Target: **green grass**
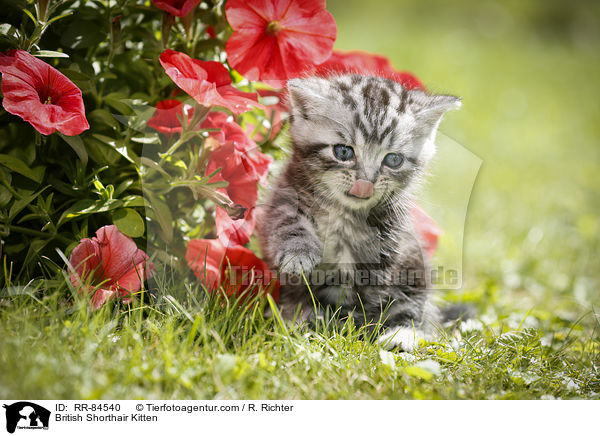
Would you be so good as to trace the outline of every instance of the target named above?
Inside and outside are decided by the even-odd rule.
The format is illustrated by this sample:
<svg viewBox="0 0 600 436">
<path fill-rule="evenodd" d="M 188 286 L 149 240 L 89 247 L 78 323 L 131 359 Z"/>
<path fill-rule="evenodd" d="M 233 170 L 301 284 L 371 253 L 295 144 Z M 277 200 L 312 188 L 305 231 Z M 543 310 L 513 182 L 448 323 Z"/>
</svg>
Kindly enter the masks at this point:
<svg viewBox="0 0 600 436">
<path fill-rule="evenodd" d="M 265 319 L 262 315 L 263 304 L 238 306 L 222 298 L 206 297 L 201 290 L 192 288 L 172 295 L 154 294 L 151 306 L 138 302 L 123 313 L 118 306 L 107 306 L 93 314 L 86 301 L 74 294 L 74 304 L 64 304 L 65 286 L 40 300 L 32 295 L 16 295 L 3 301 L 1 317 L 3 335 L 0 362 L 0 398 L 148 398 L 207 399 L 270 398 L 305 399 L 501 398 L 600 397 L 598 371 L 589 364 L 598 361 L 600 346 L 587 329 L 556 316 L 542 321 L 532 315 L 522 319 L 511 315 L 464 324 L 461 330 L 424 345 L 412 353 L 395 353 L 382 350 L 348 324 L 339 331 L 324 326 L 316 331 L 286 327 L 275 318 Z"/>
<path fill-rule="evenodd" d="M 349 326 L 344 332 L 289 330 L 272 319 L 264 319 L 257 305 L 250 314 L 203 297 L 198 289 L 165 284 L 154 285 L 155 305 L 137 303 L 128 312 L 110 307 L 91 314 L 82 300 L 66 305 L 65 296 L 70 294 L 64 280 L 44 284 L 41 293 L 0 298 L 0 397 L 27 398 L 305 398 L 309 399 L 476 398 L 600 398 L 600 235 L 600 128 L 598 31 L 599 9 L 575 1 L 563 10 L 558 2 L 446 2 L 436 1 L 414 2 L 331 0 L 327 2 L 339 25 L 337 48 L 366 50 L 388 55 L 396 67 L 414 71 L 431 89 L 463 96 L 464 108 L 446 118 L 441 130 L 484 161 L 471 196 L 465 230 L 463 290 L 438 293 L 443 301 L 472 303 L 478 310 L 477 319 L 433 342 L 425 343 L 413 353 L 391 353 L 382 351 Z M 443 189 L 433 186 L 432 201 L 445 206 Z"/>
</svg>

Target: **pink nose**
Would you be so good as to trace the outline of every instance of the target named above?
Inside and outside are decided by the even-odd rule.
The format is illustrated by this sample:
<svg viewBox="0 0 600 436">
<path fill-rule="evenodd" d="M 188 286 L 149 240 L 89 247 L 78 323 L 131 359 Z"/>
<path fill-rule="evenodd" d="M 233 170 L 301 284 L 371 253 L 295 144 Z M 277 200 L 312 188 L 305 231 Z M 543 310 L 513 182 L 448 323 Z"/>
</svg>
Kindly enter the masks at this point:
<svg viewBox="0 0 600 436">
<path fill-rule="evenodd" d="M 353 196 L 364 199 L 370 198 L 373 194 L 374 190 L 374 186 L 372 182 L 365 180 L 359 179 L 355 181 L 352 187 L 348 193 Z"/>
</svg>

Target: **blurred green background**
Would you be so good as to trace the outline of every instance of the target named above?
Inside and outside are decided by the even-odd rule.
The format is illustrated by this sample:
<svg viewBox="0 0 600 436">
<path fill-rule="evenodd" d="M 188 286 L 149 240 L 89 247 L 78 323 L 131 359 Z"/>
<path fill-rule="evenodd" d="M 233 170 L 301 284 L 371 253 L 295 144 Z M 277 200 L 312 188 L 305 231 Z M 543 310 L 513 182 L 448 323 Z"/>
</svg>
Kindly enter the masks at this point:
<svg viewBox="0 0 600 436">
<path fill-rule="evenodd" d="M 327 5 L 338 23 L 337 50 L 361 50 L 387 55 L 397 69 L 411 71 L 423 80 L 429 90 L 463 96 L 463 109 L 447 116 L 440 130 L 483 160 L 470 202 L 466 221 L 464 255 L 465 292 L 487 304 L 487 311 L 494 311 L 503 306 L 537 311 L 538 316 L 560 313 L 569 318 L 589 312 L 593 303 L 598 303 L 599 272 L 600 150 L 600 1 L 452 1 L 328 0 Z"/>
</svg>

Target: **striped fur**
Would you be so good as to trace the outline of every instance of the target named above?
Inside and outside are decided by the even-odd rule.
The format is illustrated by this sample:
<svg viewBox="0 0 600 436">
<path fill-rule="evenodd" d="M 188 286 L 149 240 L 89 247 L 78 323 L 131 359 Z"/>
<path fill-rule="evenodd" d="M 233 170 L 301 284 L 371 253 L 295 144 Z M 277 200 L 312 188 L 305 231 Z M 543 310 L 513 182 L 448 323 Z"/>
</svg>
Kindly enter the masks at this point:
<svg viewBox="0 0 600 436">
<path fill-rule="evenodd" d="M 313 300 L 299 274 L 304 273 L 318 306 L 338 311 L 343 316 L 352 316 L 357 325 L 373 324 L 379 321 L 388 329 L 414 326 L 424 329 L 438 318 L 438 311 L 429 302 L 427 271 L 421 247 L 415 236 L 410 219 L 410 213 L 413 189 L 435 151 L 434 141 L 437 128 L 445 111 L 461 105 L 459 98 L 442 95 L 432 95 L 420 90 L 408 90 L 388 79 L 356 75 L 343 75 L 324 78 L 295 79 L 289 82 L 293 152 L 285 170 L 273 188 L 266 203 L 259 208 L 258 231 L 264 255 L 272 267 L 279 270 L 283 283 L 280 300 L 282 313 L 291 320 L 299 308 L 303 319 L 315 318 Z M 351 197 L 348 193 L 357 178 L 374 183 L 374 194 L 367 199 Z M 335 156 L 335 144 L 352 146 L 355 158 L 344 162 Z M 405 161 L 397 169 L 382 164 L 388 153 L 400 154 Z M 385 336 L 392 346 L 401 344 L 406 333 L 396 340 Z M 368 276 L 368 280 L 356 280 L 361 276 Z"/>
</svg>

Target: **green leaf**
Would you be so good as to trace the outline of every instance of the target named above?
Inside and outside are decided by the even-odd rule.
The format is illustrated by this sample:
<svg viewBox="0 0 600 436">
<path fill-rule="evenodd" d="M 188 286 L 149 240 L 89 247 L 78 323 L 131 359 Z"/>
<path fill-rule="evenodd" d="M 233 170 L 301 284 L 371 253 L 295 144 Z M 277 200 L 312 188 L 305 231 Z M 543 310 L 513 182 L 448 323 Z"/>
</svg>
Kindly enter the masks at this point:
<svg viewBox="0 0 600 436">
<path fill-rule="evenodd" d="M 72 15 L 73 12 L 71 11 L 68 12 L 63 14 L 52 18 L 53 19 L 48 20 L 47 25 L 47 26 L 56 21 L 65 17 Z"/>
<path fill-rule="evenodd" d="M 39 57 L 60 58 L 69 58 L 69 55 L 65 53 L 61 52 L 46 50 L 40 50 L 31 54 L 34 56 Z"/>
<path fill-rule="evenodd" d="M 33 21 L 34 25 L 38 26 L 37 25 L 37 21 L 36 19 L 30 11 L 26 9 L 23 9 L 23 12 Z"/>
<path fill-rule="evenodd" d="M 103 98 L 104 102 L 111 107 L 116 110 L 120 113 L 126 115 L 132 115 L 132 110 L 130 106 L 125 102 L 128 102 L 126 96 L 120 93 L 110 93 Z"/>
<path fill-rule="evenodd" d="M 122 198 L 123 204 L 126 207 L 145 207 L 146 203 L 143 197 L 139 195 L 130 195 Z"/>
<path fill-rule="evenodd" d="M 173 218 L 169 207 L 163 200 L 148 192 L 146 198 L 150 205 L 150 209 L 161 228 L 165 241 L 169 243 L 173 238 Z"/>
<path fill-rule="evenodd" d="M 4 154 L 0 154 L 0 164 L 4 165 L 13 171 L 18 173 L 38 183 L 42 181 L 45 169 L 42 167 L 37 167 L 33 169 L 28 167 L 24 162 L 17 158 L 13 156 Z"/>
<path fill-rule="evenodd" d="M 12 195 L 8 189 L 1 185 L 0 186 L 0 207 L 4 207 L 8 205 L 8 204 L 12 198 Z"/>
<path fill-rule="evenodd" d="M 88 154 L 82 139 L 78 136 L 67 136 L 60 133 L 59 132 L 59 136 L 73 148 L 85 167 L 88 161 Z"/>
<path fill-rule="evenodd" d="M 96 201 L 88 199 L 84 199 L 77 202 L 64 212 L 58 222 L 57 227 L 64 223 L 68 219 L 87 214 L 98 213 L 102 213 L 121 207 L 124 203 L 120 200 L 113 199 L 107 200 L 100 200 Z"/>
<path fill-rule="evenodd" d="M 18 30 L 14 27 L 9 24 L 0 24 L 0 38 L 5 39 L 13 47 L 18 47 L 19 43 L 20 43 L 19 38 L 20 35 Z"/>
<path fill-rule="evenodd" d="M 143 218 L 134 209 L 128 208 L 122 208 L 114 211 L 112 214 L 113 223 L 117 226 L 120 231 L 126 235 L 135 238 L 144 236 L 145 227 Z"/>
<path fill-rule="evenodd" d="M 119 184 L 114 190 L 114 195 L 118 197 L 134 183 L 134 180 L 130 179 L 127 179 Z"/>
<path fill-rule="evenodd" d="M 29 204 L 33 202 L 45 189 L 44 188 L 37 192 L 29 194 L 30 191 L 20 192 L 23 196 L 15 201 L 12 205 L 9 212 L 9 218 L 8 216 L 9 221 L 10 221 Z"/>
<path fill-rule="evenodd" d="M 96 109 L 88 114 L 88 119 L 96 124 L 102 123 L 114 129 L 118 129 L 119 125 L 118 121 L 115 118 L 108 110 L 104 109 Z"/>
<path fill-rule="evenodd" d="M 114 166 L 120 160 L 121 156 L 112 146 L 108 145 L 103 142 L 92 137 L 87 137 L 86 140 L 87 149 L 90 156 L 94 161 L 102 165 Z"/>
<path fill-rule="evenodd" d="M 155 134 L 151 136 L 137 137 L 133 137 L 132 136 L 131 141 L 138 143 L 147 144 L 158 144 L 160 143 L 160 139 Z"/>
<path fill-rule="evenodd" d="M 104 135 L 98 134 L 93 134 L 93 137 L 100 141 L 105 143 L 105 144 L 109 145 L 122 156 L 126 158 L 130 163 L 135 163 L 135 157 L 130 156 L 129 151 L 122 140 L 116 140 L 110 137 Z"/>
</svg>

